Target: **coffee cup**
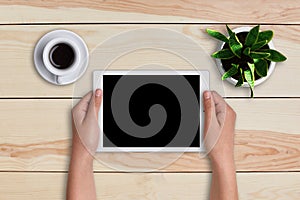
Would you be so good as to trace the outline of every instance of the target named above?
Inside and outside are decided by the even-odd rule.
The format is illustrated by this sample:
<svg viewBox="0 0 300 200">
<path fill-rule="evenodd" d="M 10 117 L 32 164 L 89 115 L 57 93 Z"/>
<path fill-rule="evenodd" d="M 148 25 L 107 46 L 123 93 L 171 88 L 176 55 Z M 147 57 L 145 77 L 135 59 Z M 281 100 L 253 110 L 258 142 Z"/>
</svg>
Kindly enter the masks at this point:
<svg viewBox="0 0 300 200">
<path fill-rule="evenodd" d="M 60 76 L 64 76 L 74 72 L 79 66 L 80 68 L 80 52 L 78 47 L 75 42 L 74 42 L 68 38 L 55 38 L 51 40 L 44 47 L 42 56 L 44 65 L 48 71 L 55 75 Z"/>
</svg>

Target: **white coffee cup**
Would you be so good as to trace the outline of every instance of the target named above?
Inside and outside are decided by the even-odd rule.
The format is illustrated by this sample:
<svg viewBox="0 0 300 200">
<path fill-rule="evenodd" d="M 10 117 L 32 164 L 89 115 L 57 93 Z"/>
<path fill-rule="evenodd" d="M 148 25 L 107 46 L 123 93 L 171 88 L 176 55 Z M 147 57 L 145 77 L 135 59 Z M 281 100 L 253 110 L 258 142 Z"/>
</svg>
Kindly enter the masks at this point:
<svg viewBox="0 0 300 200">
<path fill-rule="evenodd" d="M 43 62 L 48 71 L 55 75 L 60 76 L 64 76 L 69 74 L 77 70 L 80 65 L 80 51 L 76 43 L 69 39 L 60 37 L 61 38 L 55 38 L 49 41 L 45 46 L 43 50 Z M 74 54 L 74 58 L 72 64 L 68 67 L 63 69 L 59 69 L 59 68 L 54 66 L 53 63 L 54 62 L 50 60 L 51 55 L 50 55 L 53 50 L 54 47 L 59 44 L 65 44 L 72 48 Z"/>
</svg>

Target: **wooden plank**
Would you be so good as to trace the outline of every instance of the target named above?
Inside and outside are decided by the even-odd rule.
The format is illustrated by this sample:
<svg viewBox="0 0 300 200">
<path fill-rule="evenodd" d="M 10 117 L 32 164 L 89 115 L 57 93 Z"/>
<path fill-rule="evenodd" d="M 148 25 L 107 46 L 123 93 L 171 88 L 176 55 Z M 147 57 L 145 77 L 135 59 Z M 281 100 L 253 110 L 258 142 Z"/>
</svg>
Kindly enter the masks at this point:
<svg viewBox="0 0 300 200">
<path fill-rule="evenodd" d="M 33 63 L 33 51 L 35 44 L 43 34 L 54 29 L 68 29 L 77 33 L 83 37 L 87 44 L 91 53 L 91 60 L 95 60 L 94 49 L 104 41 L 113 36 L 125 31 L 141 28 L 165 28 L 182 33 L 194 40 L 205 51 L 199 53 L 203 62 L 201 69 L 205 69 L 210 71 L 211 83 L 224 96 L 230 97 L 243 96 L 249 96 L 249 89 L 245 88 L 236 88 L 225 81 L 221 82 L 219 73 L 210 54 L 217 50 L 218 42 L 211 38 L 204 32 L 207 27 L 223 31 L 225 31 L 224 25 L 67 25 L 59 26 L 55 25 L 43 26 L 36 26 L 0 26 L 0 58 L 1 62 L 0 87 L 0 97 L 10 98 L 11 97 L 71 97 L 76 94 L 73 93 L 74 84 L 60 87 L 52 85 L 42 79 L 35 70 Z M 271 29 L 275 31 L 274 41 L 276 48 L 285 54 L 289 59 L 285 62 L 277 65 L 274 73 L 269 80 L 255 89 L 255 97 L 300 97 L 300 91 L 298 88 L 300 81 L 297 76 L 300 72 L 298 65 L 298 57 L 300 50 L 300 26 L 275 26 L 262 26 L 262 30 Z M 136 66 L 152 63 L 156 63 L 177 69 L 194 70 L 193 66 L 182 58 L 174 54 L 162 50 L 144 49 L 140 49 L 123 56 L 111 63 L 110 69 L 131 69 Z M 111 45 L 111 49 L 116 50 L 120 49 L 119 45 Z M 90 77 L 90 71 L 88 71 L 84 77 Z M 84 88 L 83 93 L 91 88 Z M 77 84 L 76 91 L 79 84 Z"/>
<path fill-rule="evenodd" d="M 0 146 L 0 170 L 11 171 L 65 171 L 68 167 L 70 148 L 71 129 L 70 112 L 72 101 L 68 100 L 2 100 L 0 102 L 0 124 L 1 130 L 0 135 L 1 139 Z M 300 162 L 299 158 L 300 154 L 300 130 L 299 125 L 300 117 L 299 113 L 300 105 L 300 99 L 257 99 L 253 100 L 237 99 L 231 99 L 227 102 L 234 108 L 238 114 L 236 127 L 237 129 L 235 143 L 235 158 L 238 171 L 300 171 Z M 201 158 L 197 153 L 186 153 L 167 166 L 165 161 L 174 157 L 174 154 L 149 154 L 151 155 L 123 153 L 124 154 L 100 154 L 103 162 L 95 162 L 95 171 L 102 171 L 123 170 L 129 169 L 142 170 L 147 169 L 148 163 L 163 167 L 160 171 L 210 171 L 209 161 L 205 158 Z M 106 163 L 113 164 L 107 167 Z"/>
<path fill-rule="evenodd" d="M 162 199 L 166 200 L 171 199 L 187 199 L 191 200 L 195 199 L 207 199 L 208 195 L 211 174 L 205 173 L 148 173 L 144 174 L 128 173 L 95 173 L 95 179 L 98 199 L 114 200 L 137 199 L 145 200 L 152 199 L 150 200 Z M 49 199 L 53 200 L 60 199 L 65 199 L 66 183 L 67 177 L 67 173 L 12 173 L 2 172 L 0 175 L 0 198 L 13 200 L 26 199 Z M 245 200 L 259 199 L 268 200 L 278 200 L 285 199 L 294 200 L 298 199 L 300 194 L 299 190 L 300 184 L 300 173 L 238 173 L 237 176 L 239 192 L 239 198 Z"/>
<path fill-rule="evenodd" d="M 215 0 L 212 5 L 210 0 L 194 1 L 173 0 L 161 1 L 133 0 L 133 1 L 124 0 L 110 1 L 92 0 L 56 1 L 55 0 L 45 1 L 39 0 L 31 1 L 13 0 L 15 1 L 2 0 L 0 4 L 0 23 L 41 23 L 45 22 L 50 23 L 60 22 L 64 23 L 75 22 L 88 23 L 93 22 L 120 22 L 133 23 L 140 22 L 181 22 L 202 23 L 213 22 L 230 23 L 234 22 L 239 23 L 299 23 L 300 14 L 299 9 L 299 5 L 297 1 L 289 0 L 284 1 L 276 0 L 271 1 L 255 0 L 250 2 L 240 1 L 233 1 L 227 2 L 220 0 Z"/>
</svg>

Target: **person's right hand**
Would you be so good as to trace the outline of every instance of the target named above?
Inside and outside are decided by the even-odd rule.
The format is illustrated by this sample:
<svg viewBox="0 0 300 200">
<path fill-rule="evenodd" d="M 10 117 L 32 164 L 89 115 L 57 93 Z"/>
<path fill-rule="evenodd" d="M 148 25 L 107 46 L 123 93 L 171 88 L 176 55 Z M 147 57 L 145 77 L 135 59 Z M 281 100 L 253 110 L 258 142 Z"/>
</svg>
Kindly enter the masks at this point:
<svg viewBox="0 0 300 200">
<path fill-rule="evenodd" d="M 214 91 L 205 91 L 203 95 L 204 97 L 205 122 L 204 127 L 204 143 L 209 156 L 213 164 L 220 164 L 222 165 L 229 162 L 234 162 L 234 138 L 235 128 L 236 114 L 234 110 L 230 107 L 218 93 Z"/>
</svg>

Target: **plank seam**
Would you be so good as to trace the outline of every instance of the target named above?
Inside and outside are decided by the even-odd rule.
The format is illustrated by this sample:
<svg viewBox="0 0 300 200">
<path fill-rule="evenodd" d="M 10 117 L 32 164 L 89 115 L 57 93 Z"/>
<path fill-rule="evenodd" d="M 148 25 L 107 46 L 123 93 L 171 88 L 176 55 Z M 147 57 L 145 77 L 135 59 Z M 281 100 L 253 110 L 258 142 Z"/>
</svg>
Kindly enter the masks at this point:
<svg viewBox="0 0 300 200">
<path fill-rule="evenodd" d="M 107 174 L 128 174 L 132 173 L 139 174 L 156 174 L 160 173 L 173 174 L 195 174 L 212 173 L 212 171 L 164 171 L 146 172 L 129 172 L 103 171 L 95 171 L 92 173 L 98 174 L 102 174 L 100 173 Z M 236 171 L 237 174 L 242 174 L 261 173 L 265 174 L 268 173 L 300 173 L 300 169 L 299 171 L 295 170 L 291 170 L 293 171 Z M 0 173 L 68 173 L 68 171 L 14 171 L 4 170 L 0 170 Z"/>
<path fill-rule="evenodd" d="M 68 96 L 70 97 L 0 97 L 0 100 L 56 100 L 54 99 L 61 100 L 59 99 L 65 100 L 80 99 L 83 97 L 72 97 Z M 300 99 L 300 97 L 294 96 L 296 97 L 285 97 L 287 96 L 279 97 L 266 97 L 260 96 L 262 97 L 254 97 L 253 99 Z M 242 97 L 236 96 L 238 97 L 224 97 L 224 99 L 252 99 L 251 97 Z"/>
<path fill-rule="evenodd" d="M 251 23 L 240 23 L 230 22 L 226 23 L 222 22 L 212 22 L 208 23 L 194 22 L 37 22 L 35 23 L 0 23 L 0 25 L 5 26 L 38 26 L 45 25 L 49 26 L 50 25 L 163 25 L 213 25 L 223 25 L 227 24 L 232 25 L 254 25 L 258 24 L 263 25 L 268 25 L 289 26 L 296 26 L 300 25 L 300 23 Z"/>
</svg>

